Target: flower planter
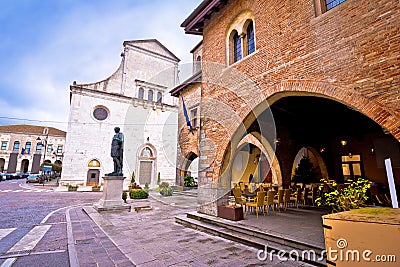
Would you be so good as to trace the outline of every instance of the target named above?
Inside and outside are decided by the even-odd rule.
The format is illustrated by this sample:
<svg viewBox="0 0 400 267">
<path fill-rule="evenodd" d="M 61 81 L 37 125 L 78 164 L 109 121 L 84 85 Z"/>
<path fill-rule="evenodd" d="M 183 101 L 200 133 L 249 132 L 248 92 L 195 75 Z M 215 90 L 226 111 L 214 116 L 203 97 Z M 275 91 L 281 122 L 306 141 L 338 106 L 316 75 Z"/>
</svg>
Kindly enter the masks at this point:
<svg viewBox="0 0 400 267">
<path fill-rule="evenodd" d="M 100 187 L 93 188 L 92 186 L 92 192 L 100 192 Z"/>
<path fill-rule="evenodd" d="M 327 260 L 328 266 L 386 266 L 398 266 L 400 257 L 400 251 L 398 243 L 400 239 L 400 210 L 388 208 L 362 208 L 323 216 L 323 222 Z"/>
<path fill-rule="evenodd" d="M 221 205 L 223 206 L 218 206 L 218 217 L 235 221 L 242 220 L 243 220 L 243 209 L 242 207 L 227 205 Z"/>
<path fill-rule="evenodd" d="M 77 191 L 77 188 L 73 187 L 75 188 L 68 188 L 68 191 Z"/>
</svg>

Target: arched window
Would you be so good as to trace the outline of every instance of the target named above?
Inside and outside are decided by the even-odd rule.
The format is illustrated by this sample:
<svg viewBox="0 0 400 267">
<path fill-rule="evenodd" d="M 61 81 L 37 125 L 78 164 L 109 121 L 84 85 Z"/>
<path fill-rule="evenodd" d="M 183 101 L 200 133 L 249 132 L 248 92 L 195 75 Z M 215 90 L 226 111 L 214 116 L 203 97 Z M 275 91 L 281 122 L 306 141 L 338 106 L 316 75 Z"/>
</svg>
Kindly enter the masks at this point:
<svg viewBox="0 0 400 267">
<path fill-rule="evenodd" d="M 13 149 L 14 151 L 18 151 L 20 147 L 20 142 L 19 141 L 15 141 L 14 144 Z"/>
<path fill-rule="evenodd" d="M 233 56 L 233 62 L 235 62 L 239 61 L 242 57 L 242 51 L 241 46 L 242 46 L 241 42 L 241 38 L 237 32 L 236 31 L 233 37 Z"/>
<path fill-rule="evenodd" d="M 154 91 L 150 90 L 148 92 L 148 101 L 153 101 L 153 92 Z"/>
<path fill-rule="evenodd" d="M 96 168 L 100 167 L 100 162 L 98 160 L 94 159 L 93 159 L 88 163 L 88 167 L 90 168 L 94 168 L 92 167 Z"/>
<path fill-rule="evenodd" d="M 160 103 L 162 102 L 162 94 L 163 93 L 159 92 L 157 94 L 157 102 Z"/>
<path fill-rule="evenodd" d="M 36 146 L 36 151 L 37 153 L 41 153 L 42 149 L 42 143 L 38 142 Z"/>
<path fill-rule="evenodd" d="M 254 32 L 253 22 L 250 22 L 250 23 L 247 27 L 246 33 L 247 37 L 247 54 L 249 55 L 255 51 L 255 47 Z"/>
<path fill-rule="evenodd" d="M 143 157 L 151 157 L 153 156 L 152 153 L 151 149 L 147 147 L 143 149 L 141 155 Z"/>
<path fill-rule="evenodd" d="M 144 89 L 141 87 L 140 86 L 138 93 L 138 98 L 140 99 L 144 99 Z"/>
<path fill-rule="evenodd" d="M 29 155 L 31 148 L 31 142 L 26 142 L 25 147 L 26 154 L 27 152 Z"/>
</svg>

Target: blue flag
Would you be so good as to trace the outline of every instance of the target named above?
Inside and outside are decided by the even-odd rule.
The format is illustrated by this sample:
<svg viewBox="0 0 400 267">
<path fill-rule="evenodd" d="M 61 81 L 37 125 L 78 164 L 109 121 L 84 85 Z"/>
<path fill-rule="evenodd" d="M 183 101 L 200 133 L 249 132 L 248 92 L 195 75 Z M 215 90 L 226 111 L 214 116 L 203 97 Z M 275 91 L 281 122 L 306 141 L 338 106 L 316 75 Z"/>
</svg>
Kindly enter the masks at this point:
<svg viewBox="0 0 400 267">
<path fill-rule="evenodd" d="M 185 117 L 186 123 L 189 128 L 190 131 L 193 135 L 193 129 L 191 124 L 190 119 L 188 115 L 184 100 L 182 95 L 181 93 L 182 102 L 183 112 Z"/>
</svg>

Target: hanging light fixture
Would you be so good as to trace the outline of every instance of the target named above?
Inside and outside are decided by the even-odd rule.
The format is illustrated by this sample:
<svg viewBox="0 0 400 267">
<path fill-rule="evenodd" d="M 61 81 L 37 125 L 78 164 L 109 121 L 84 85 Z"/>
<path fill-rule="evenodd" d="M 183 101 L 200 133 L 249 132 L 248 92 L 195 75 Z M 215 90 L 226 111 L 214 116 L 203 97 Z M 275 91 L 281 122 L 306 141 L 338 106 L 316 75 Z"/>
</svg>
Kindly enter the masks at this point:
<svg viewBox="0 0 400 267">
<path fill-rule="evenodd" d="M 340 142 L 343 147 L 347 145 L 348 141 L 347 143 L 347 140 L 343 140 L 345 139 L 341 140 Z"/>
</svg>

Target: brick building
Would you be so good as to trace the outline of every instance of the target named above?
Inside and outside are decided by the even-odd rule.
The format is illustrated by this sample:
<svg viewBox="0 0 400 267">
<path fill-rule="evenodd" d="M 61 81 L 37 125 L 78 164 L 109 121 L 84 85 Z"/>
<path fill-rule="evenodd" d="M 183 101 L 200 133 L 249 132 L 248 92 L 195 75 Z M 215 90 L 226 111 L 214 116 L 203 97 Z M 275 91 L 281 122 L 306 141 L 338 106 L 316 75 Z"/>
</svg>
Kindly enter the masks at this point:
<svg viewBox="0 0 400 267">
<path fill-rule="evenodd" d="M 184 176 L 190 174 L 191 176 L 198 177 L 198 163 L 199 156 L 200 121 L 201 79 L 202 41 L 191 50 L 193 60 L 192 70 L 192 74 L 193 75 L 170 91 L 171 95 L 179 99 L 178 126 L 178 138 L 177 160 L 176 183 L 178 185 L 183 186 L 183 180 Z M 187 126 L 186 119 L 184 115 L 182 100 L 183 98 L 192 127 L 192 132 Z"/>
<path fill-rule="evenodd" d="M 39 173 L 40 169 L 40 165 L 44 162 L 62 165 L 66 135 L 66 132 L 52 127 L 48 127 L 22 124 L 23 125 L 10 125 L 0 126 L 0 139 L 1 143 L 0 156 L 0 172 L 6 172 L 10 173 L 21 172 L 27 173 L 25 172 Z"/>
<path fill-rule="evenodd" d="M 193 93 L 193 85 L 181 88 L 181 92 L 174 90 L 173 94 L 201 95 L 198 136 L 197 145 L 186 145 L 181 153 L 190 161 L 193 154 L 199 155 L 199 211 L 216 215 L 217 200 L 227 192 L 233 183 L 249 179 L 247 174 L 253 174 L 255 182 L 269 181 L 285 187 L 290 184 L 294 167 L 303 153 L 309 155 L 320 177 L 327 177 L 342 182 L 360 175 L 378 183 L 387 184 L 383 160 L 388 157 L 392 159 L 396 183 L 400 185 L 400 160 L 399 151 L 400 129 L 400 30 L 400 8 L 397 1 L 390 0 L 370 1 L 356 1 L 304 0 L 296 1 L 204 0 L 187 18 L 181 25 L 187 34 L 202 35 L 202 83 L 200 92 Z M 179 132 L 180 142 L 191 144 L 189 134 L 183 130 Z"/>
</svg>

